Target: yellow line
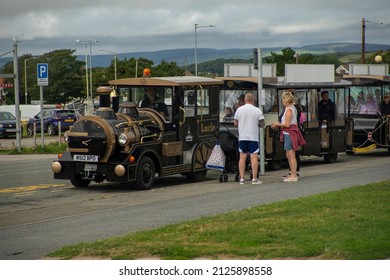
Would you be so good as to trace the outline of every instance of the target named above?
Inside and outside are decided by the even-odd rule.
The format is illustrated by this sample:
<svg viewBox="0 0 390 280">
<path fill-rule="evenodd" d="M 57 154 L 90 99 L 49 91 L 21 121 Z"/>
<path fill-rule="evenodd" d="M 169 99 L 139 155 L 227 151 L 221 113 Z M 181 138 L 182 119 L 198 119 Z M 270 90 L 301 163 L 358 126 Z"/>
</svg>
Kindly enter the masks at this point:
<svg viewBox="0 0 390 280">
<path fill-rule="evenodd" d="M 66 185 L 64 184 L 42 184 L 38 185 L 34 185 L 30 186 L 18 187 L 2 189 L 1 188 L 0 193 L 10 193 L 23 192 L 36 191 L 36 190 L 52 188 L 59 187 L 63 187 Z"/>
<path fill-rule="evenodd" d="M 29 196 L 35 194 L 35 191 L 31 191 L 31 192 L 18 193 L 13 196 L 14 197 L 18 197 Z"/>
</svg>

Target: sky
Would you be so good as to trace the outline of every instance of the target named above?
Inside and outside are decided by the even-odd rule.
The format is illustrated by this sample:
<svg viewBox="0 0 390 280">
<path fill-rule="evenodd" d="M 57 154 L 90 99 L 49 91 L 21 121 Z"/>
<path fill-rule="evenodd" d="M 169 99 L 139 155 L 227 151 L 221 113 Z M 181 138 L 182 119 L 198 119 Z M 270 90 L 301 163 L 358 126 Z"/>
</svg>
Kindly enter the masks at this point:
<svg viewBox="0 0 390 280">
<path fill-rule="evenodd" d="M 233 48 L 301 47 L 305 45 L 346 42 L 351 43 L 362 43 L 362 18 L 366 19 L 365 38 L 366 43 L 390 44 L 390 7 L 389 0 L 373 0 L 369 1 L 353 0 L 269 0 L 192 0 L 112 0 L 35 0 L 31 1 L 17 0 L 2 0 L 0 12 L 0 57 L 11 50 L 14 40 L 18 40 L 18 54 L 40 55 L 58 49 L 74 49 L 79 56 L 89 50 L 90 41 L 92 54 L 138 52 L 185 48 L 195 48 L 195 36 L 198 48 L 228 49 Z"/>
</svg>

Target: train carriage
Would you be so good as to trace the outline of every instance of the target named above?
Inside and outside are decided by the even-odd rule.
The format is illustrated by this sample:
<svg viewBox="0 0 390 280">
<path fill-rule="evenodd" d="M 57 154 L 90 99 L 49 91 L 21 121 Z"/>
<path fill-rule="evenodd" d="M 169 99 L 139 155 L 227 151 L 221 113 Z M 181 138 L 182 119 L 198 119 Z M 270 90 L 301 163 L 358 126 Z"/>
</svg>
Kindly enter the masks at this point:
<svg viewBox="0 0 390 280">
<path fill-rule="evenodd" d="M 385 96 L 390 96 L 390 77 L 382 75 L 347 75 L 342 78 L 348 80 L 352 83 L 350 89 L 350 94 L 346 102 L 348 106 L 347 114 L 353 125 L 351 140 L 347 148 L 347 154 L 353 154 L 356 152 L 364 152 L 378 148 L 387 148 L 390 155 L 390 123 L 389 114 L 381 112 L 380 108 Z"/>
<path fill-rule="evenodd" d="M 301 152 L 301 156 L 319 156 L 323 157 L 326 163 L 331 163 L 336 161 L 339 152 L 345 152 L 348 141 L 351 141 L 351 124 L 347 118 L 347 108 L 345 103 L 345 99 L 348 95 L 350 82 L 346 81 L 314 82 L 292 82 L 280 81 L 275 77 L 265 77 L 262 81 L 264 90 L 263 109 L 265 119 L 264 148 L 265 160 L 270 168 L 275 170 L 281 168 L 283 163 L 286 159 L 283 144 L 280 140 L 279 136 L 279 132 L 271 129 L 271 123 L 279 121 L 284 108 L 281 102 L 281 96 L 284 91 L 291 90 L 295 93 L 296 102 L 301 106 L 302 112 L 301 126 L 303 135 L 307 143 L 303 148 Z M 224 84 L 220 96 L 220 114 L 221 128 L 226 129 L 238 135 L 237 131 L 233 126 L 233 118 L 225 118 L 225 111 L 227 107 L 234 109 L 240 101 L 240 98 L 248 91 L 253 91 L 257 96 L 258 86 L 258 77 L 222 77 Z M 328 91 L 331 99 L 336 105 L 336 113 L 334 121 L 326 121 L 320 122 L 318 114 L 318 103 L 321 99 L 321 91 Z"/>
<path fill-rule="evenodd" d="M 212 149 L 215 144 L 219 123 L 219 102 L 218 98 L 219 86 L 223 82 L 215 79 L 199 77 L 164 77 L 160 78 L 143 77 L 139 78 L 129 78 L 110 81 L 109 85 L 98 88 L 98 92 L 100 96 L 100 107 L 92 116 L 85 116 L 78 120 L 66 134 L 68 149 L 52 165 L 55 179 L 69 179 L 75 187 L 87 187 L 91 181 L 100 182 L 105 181 L 127 183 L 138 189 L 148 189 L 153 186 L 156 176 L 160 177 L 183 173 L 190 181 L 201 181 L 205 179 L 207 170 L 205 166 Z M 151 90 L 155 99 L 146 106 L 142 106 L 148 97 Z"/>
</svg>

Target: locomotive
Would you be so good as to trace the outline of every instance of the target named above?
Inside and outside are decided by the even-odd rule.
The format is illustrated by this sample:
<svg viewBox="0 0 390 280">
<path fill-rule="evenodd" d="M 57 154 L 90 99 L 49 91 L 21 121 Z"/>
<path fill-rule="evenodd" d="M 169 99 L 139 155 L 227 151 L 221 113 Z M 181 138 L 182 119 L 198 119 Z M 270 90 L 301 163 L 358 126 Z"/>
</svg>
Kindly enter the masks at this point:
<svg viewBox="0 0 390 280">
<path fill-rule="evenodd" d="M 76 187 L 87 187 L 93 181 L 99 183 L 104 181 L 126 183 L 137 189 L 149 189 L 154 185 L 155 178 L 177 174 L 182 174 L 190 181 L 196 182 L 204 180 L 207 174 L 206 163 L 216 142 L 219 125 L 219 85 L 224 82 L 215 79 L 200 77 L 165 77 L 161 78 L 141 77 L 139 78 L 128 78 L 110 81 L 109 85 L 101 86 L 97 89 L 100 100 L 100 107 L 91 115 L 81 117 L 65 134 L 65 139 L 67 143 L 67 150 L 58 156 L 51 166 L 55 179 L 67 179 Z"/>
</svg>

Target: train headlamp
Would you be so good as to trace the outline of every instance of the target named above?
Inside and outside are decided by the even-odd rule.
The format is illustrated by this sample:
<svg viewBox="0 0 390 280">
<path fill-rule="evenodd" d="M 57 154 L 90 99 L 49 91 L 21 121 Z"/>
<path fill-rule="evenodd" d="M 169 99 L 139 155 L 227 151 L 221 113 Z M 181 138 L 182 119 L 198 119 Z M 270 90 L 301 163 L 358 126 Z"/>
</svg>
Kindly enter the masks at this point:
<svg viewBox="0 0 390 280">
<path fill-rule="evenodd" d="M 123 146 L 125 146 L 128 142 L 128 138 L 126 134 L 123 133 L 119 135 L 118 140 L 119 144 Z"/>
</svg>

